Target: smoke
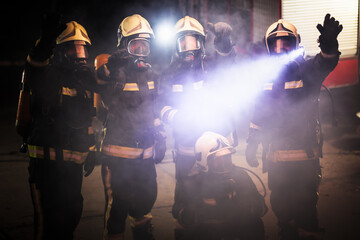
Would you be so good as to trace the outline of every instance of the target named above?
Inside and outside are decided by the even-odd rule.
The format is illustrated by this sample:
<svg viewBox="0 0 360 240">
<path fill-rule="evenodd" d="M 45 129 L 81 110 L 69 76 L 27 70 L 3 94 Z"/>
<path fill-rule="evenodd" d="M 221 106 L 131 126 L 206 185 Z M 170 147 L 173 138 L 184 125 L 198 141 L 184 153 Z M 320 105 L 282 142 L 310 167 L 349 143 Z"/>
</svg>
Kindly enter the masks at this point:
<svg viewBox="0 0 360 240">
<path fill-rule="evenodd" d="M 226 118 L 224 115 L 231 115 L 236 116 L 239 112 L 244 111 L 253 104 L 257 97 L 263 90 L 267 84 L 271 84 L 276 80 L 287 65 L 303 54 L 303 49 L 298 49 L 286 54 L 275 56 L 265 56 L 227 66 L 223 66 L 219 68 L 211 70 L 207 73 L 207 86 L 201 90 L 186 96 L 181 104 L 181 109 L 185 109 L 187 116 L 196 116 L 195 125 L 201 126 L 202 125 L 216 125 L 220 126 Z"/>
</svg>

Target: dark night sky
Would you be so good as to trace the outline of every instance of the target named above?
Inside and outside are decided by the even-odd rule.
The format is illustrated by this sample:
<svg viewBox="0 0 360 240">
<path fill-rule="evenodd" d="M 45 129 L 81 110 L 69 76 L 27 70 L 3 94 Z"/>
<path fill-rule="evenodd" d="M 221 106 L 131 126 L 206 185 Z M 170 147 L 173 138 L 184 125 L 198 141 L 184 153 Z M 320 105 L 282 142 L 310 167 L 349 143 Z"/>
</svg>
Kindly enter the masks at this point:
<svg viewBox="0 0 360 240">
<path fill-rule="evenodd" d="M 26 1 L 6 0 L 2 1 L 0 19 L 1 23 L 0 46 L 0 83 L 5 92 L 0 95 L 0 101 L 15 108 L 17 102 L 23 67 L 24 62 L 28 53 L 40 34 L 41 16 L 46 12 L 52 9 L 59 11 L 62 14 L 64 22 L 74 20 L 84 26 L 92 42 L 92 46 L 90 50 L 90 63 L 92 63 L 94 58 L 99 54 L 104 53 L 111 53 L 115 48 L 117 44 L 117 30 L 120 23 L 125 17 L 136 13 L 140 14 L 148 20 L 153 27 L 159 20 L 168 17 L 179 19 L 183 16 L 179 13 L 178 0 L 155 0 L 151 1 L 137 0 L 120 1 L 110 0 L 89 0 L 37 1 Z M 165 50 L 154 44 L 152 51 L 152 60 L 155 70 L 161 68 L 166 67 L 170 60 L 169 49 Z"/>
<path fill-rule="evenodd" d="M 181 18 L 181 13 L 178 12 L 177 1 L 165 0 L 142 1 L 138 0 L 121 1 L 109 0 L 85 0 L 73 1 L 69 0 L 59 1 L 26 1 L 24 4 L 19 1 L 7 1 L 3 3 L 1 17 L 2 27 L 0 41 L 0 61 L 8 60 L 13 61 L 23 61 L 39 35 L 41 18 L 42 14 L 50 10 L 57 10 L 62 14 L 65 22 L 74 20 L 83 25 L 86 29 L 93 44 L 90 54 L 93 56 L 103 52 L 111 52 L 117 44 L 117 39 L 116 32 L 121 21 L 127 16 L 137 13 L 145 17 L 153 26 L 158 19 L 170 16 L 177 18 Z"/>
</svg>

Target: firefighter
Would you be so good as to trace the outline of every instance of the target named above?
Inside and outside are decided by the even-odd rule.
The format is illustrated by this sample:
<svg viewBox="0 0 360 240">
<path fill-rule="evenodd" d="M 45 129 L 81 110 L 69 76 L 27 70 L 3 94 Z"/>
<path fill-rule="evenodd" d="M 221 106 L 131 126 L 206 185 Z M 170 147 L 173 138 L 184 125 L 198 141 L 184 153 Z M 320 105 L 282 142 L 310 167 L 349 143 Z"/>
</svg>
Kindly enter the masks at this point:
<svg viewBox="0 0 360 240">
<path fill-rule="evenodd" d="M 263 146 L 264 156 L 263 169 L 268 172 L 268 181 L 271 192 L 270 200 L 272 209 L 277 217 L 281 239 L 320 239 L 321 235 L 317 214 L 318 189 L 321 177 L 321 169 L 319 159 L 321 155 L 321 132 L 318 114 L 318 99 L 322 83 L 329 74 L 337 65 L 339 56 L 337 36 L 342 30 L 342 25 L 327 13 L 323 25 L 318 24 L 316 28 L 320 31 L 319 44 L 321 52 L 314 57 L 305 61 L 302 55 L 283 66 L 278 66 L 282 71 L 276 80 L 265 83 L 262 94 L 255 105 L 254 114 L 250 124 L 249 135 L 247 140 L 246 159 L 250 166 L 255 167 L 259 165 L 256 156 L 258 145 L 261 141 Z M 271 56 L 288 53 L 299 48 L 300 37 L 294 25 L 281 19 L 269 26 L 265 36 L 265 41 L 268 52 Z"/>
<path fill-rule="evenodd" d="M 191 193 L 193 201 L 182 210 L 188 217 L 187 222 L 193 221 L 194 239 L 218 240 L 223 239 L 264 239 L 264 226 L 261 217 L 265 215 L 267 211 L 267 207 L 264 198 L 258 191 L 254 183 L 244 168 L 236 166 L 232 163 L 232 154 L 235 153 L 235 149 L 225 137 L 219 134 L 208 131 L 203 133 L 195 143 L 195 151 L 200 154 L 200 159 L 193 167 L 193 169 L 198 168 L 195 183 Z"/>
<path fill-rule="evenodd" d="M 232 131 L 232 125 L 226 121 L 220 121 L 220 124 L 212 124 L 214 119 L 218 120 L 220 115 L 226 120 L 228 113 L 210 110 L 208 106 L 211 106 L 210 101 L 214 101 L 214 96 L 206 96 L 208 89 L 205 85 L 210 86 L 206 80 L 207 76 L 204 67 L 205 50 L 204 46 L 205 42 L 205 32 L 203 26 L 195 19 L 189 16 L 185 16 L 179 20 L 175 25 L 176 47 L 172 60 L 169 66 L 162 75 L 160 85 L 160 92 L 159 103 L 161 120 L 172 128 L 172 135 L 174 139 L 174 145 L 173 156 L 175 164 L 176 180 L 174 203 L 172 209 L 172 215 L 175 221 L 175 230 L 174 228 L 175 239 L 191 239 L 192 235 L 190 224 L 186 222 L 183 210 L 191 201 L 192 197 L 190 193 L 196 179 L 191 171 L 199 155 L 195 151 L 195 143 L 204 131 L 214 131 L 228 137 L 234 143 Z"/>
<path fill-rule="evenodd" d="M 101 148 L 101 152 L 103 156 L 102 175 L 105 191 L 106 202 L 104 239 L 124 239 L 124 234 L 127 216 L 129 216 L 134 239 L 153 239 L 151 219 L 151 211 L 157 196 L 157 188 L 155 164 L 162 160 L 166 151 L 165 135 L 161 121 L 155 114 L 155 103 L 157 92 L 157 76 L 152 70 L 149 60 L 151 42 L 154 37 L 153 31 L 148 21 L 137 13 L 125 18 L 121 23 L 118 29 L 118 43 L 117 48 L 108 58 L 107 62 L 97 69 L 97 76 L 105 83 L 105 90 L 100 92 L 100 96 L 108 112 L 104 125 L 106 132 Z"/>
<path fill-rule="evenodd" d="M 80 220 L 83 206 L 83 198 L 81 192 L 84 162 L 93 158 L 94 154 L 89 154 L 89 150 L 94 144 L 91 123 L 95 113 L 93 105 L 93 92 L 96 87 L 94 74 L 88 64 L 88 49 L 91 43 L 85 28 L 73 20 L 63 24 L 59 15 L 50 13 L 43 16 L 41 36 L 28 55 L 25 65 L 25 76 L 30 92 L 30 102 L 23 105 L 30 105 L 31 120 L 29 129 L 24 136 L 28 145 L 28 153 L 30 158 L 29 171 L 29 179 L 35 215 L 34 234 L 34 239 L 73 239 L 73 233 Z"/>
</svg>

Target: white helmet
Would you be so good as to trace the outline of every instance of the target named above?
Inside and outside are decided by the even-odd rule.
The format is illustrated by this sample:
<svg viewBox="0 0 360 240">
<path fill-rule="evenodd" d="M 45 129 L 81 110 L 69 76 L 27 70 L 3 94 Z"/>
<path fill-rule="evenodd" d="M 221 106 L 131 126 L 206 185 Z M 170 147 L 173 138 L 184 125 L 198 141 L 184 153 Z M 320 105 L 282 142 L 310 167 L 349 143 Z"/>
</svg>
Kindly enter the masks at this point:
<svg viewBox="0 0 360 240">
<path fill-rule="evenodd" d="M 200 153 L 201 157 L 201 160 L 195 164 L 191 171 L 190 175 L 194 175 L 200 171 L 204 172 L 208 172 L 208 160 L 216 158 L 221 157 L 235 153 L 235 148 L 231 145 L 229 140 L 223 136 L 219 134 L 212 132 L 208 131 L 203 133 L 201 137 L 199 137 L 195 144 L 195 152 Z"/>
</svg>

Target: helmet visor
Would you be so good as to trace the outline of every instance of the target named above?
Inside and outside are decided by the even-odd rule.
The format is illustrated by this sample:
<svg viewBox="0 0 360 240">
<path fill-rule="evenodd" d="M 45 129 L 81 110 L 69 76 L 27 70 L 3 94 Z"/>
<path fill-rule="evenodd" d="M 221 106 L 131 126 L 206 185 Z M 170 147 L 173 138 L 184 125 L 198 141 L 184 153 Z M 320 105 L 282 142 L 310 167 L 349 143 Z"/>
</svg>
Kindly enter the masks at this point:
<svg viewBox="0 0 360 240">
<path fill-rule="evenodd" d="M 128 44 L 128 52 L 133 55 L 143 57 L 149 56 L 150 52 L 150 44 L 149 40 L 142 38 L 136 38 L 131 40 L 130 40 Z"/>
<path fill-rule="evenodd" d="M 65 46 L 66 56 L 71 59 L 88 59 L 88 53 L 86 45 L 84 41 L 75 41 L 72 43 L 66 44 Z"/>
<path fill-rule="evenodd" d="M 295 37 L 291 37 L 285 36 L 287 37 L 280 37 L 270 38 L 268 41 L 268 45 L 270 54 L 278 54 L 287 53 L 291 51 L 296 49 L 296 39 Z"/>
<path fill-rule="evenodd" d="M 184 35 L 186 36 L 182 36 L 177 39 L 177 48 L 178 52 L 184 52 L 189 51 L 198 50 L 202 47 L 201 46 L 199 39 L 196 36 L 192 35 Z"/>
</svg>

